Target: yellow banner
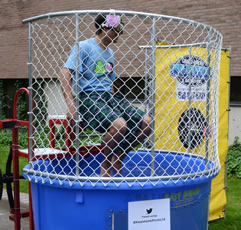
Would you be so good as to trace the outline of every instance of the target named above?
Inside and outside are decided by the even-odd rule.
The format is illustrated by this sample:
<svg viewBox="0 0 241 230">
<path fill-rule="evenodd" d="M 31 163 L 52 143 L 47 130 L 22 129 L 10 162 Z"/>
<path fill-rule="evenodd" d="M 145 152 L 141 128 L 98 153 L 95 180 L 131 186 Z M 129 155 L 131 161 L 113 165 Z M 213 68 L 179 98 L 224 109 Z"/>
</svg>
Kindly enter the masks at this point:
<svg viewBox="0 0 241 230">
<path fill-rule="evenodd" d="M 204 122 L 205 123 L 207 99 L 207 81 L 200 76 L 200 80 L 197 76 L 197 72 L 201 74 L 207 74 L 208 62 L 208 58 L 209 54 L 207 49 L 201 48 L 156 48 L 156 75 L 155 90 L 156 94 L 155 101 L 155 149 L 185 152 L 189 152 L 203 155 L 205 154 L 204 135 L 203 133 L 194 132 L 190 142 L 186 137 L 187 131 L 187 114 L 190 113 L 193 117 L 191 121 L 198 129 L 203 131 L 205 128 Z M 195 69 L 187 69 L 191 67 L 185 63 L 188 63 L 190 58 Z M 215 60 L 214 54 L 212 51 L 209 55 L 213 56 L 211 60 Z M 189 86 L 191 84 L 195 85 L 190 92 Z M 197 118 L 203 121 L 203 124 L 194 119 Z M 215 63 L 210 62 L 211 70 Z M 215 97 L 214 92 L 209 97 Z M 195 72 L 195 77 L 192 76 L 192 72 Z M 186 77 L 179 77 L 178 74 L 181 75 Z M 210 71 L 210 76 L 213 74 Z M 190 76 L 185 76 L 185 74 L 190 75 Z"/>
<path fill-rule="evenodd" d="M 211 78 L 211 85 L 214 85 L 212 75 L 215 70 L 215 53 L 204 48 L 164 48 L 156 48 L 156 59 L 155 106 L 155 149 L 183 152 L 189 152 L 203 156 L 206 154 L 205 131 L 209 126 L 206 122 L 207 102 L 212 101 L 215 96 L 215 89 L 211 88 L 209 98 L 207 98 L 207 82 L 205 79 Z M 224 211 L 226 204 L 226 198 L 224 181 L 225 175 L 225 165 L 228 143 L 227 134 L 228 136 L 228 92 L 229 66 L 229 52 L 222 51 L 221 63 L 220 86 L 219 111 L 219 139 L 219 152 L 222 169 L 218 176 L 213 180 L 212 185 L 210 208 L 210 220 L 220 218 L 224 216 Z M 191 122 L 194 127 L 190 137 L 187 135 L 189 128 L 187 124 Z M 197 77 L 197 72 L 201 75 L 209 74 L 207 78 Z M 212 146 L 212 137 L 209 141 L 209 146 Z M 188 120 L 191 114 L 193 120 Z M 195 72 L 195 76 L 192 76 L 192 72 Z M 190 84 L 196 87 L 190 88 Z M 208 111 L 212 114 L 216 111 Z M 212 67 L 208 71 L 208 66 Z M 185 77 L 179 77 L 180 74 Z"/>
<path fill-rule="evenodd" d="M 226 198 L 226 192 L 225 188 L 226 186 L 225 182 L 226 176 L 226 169 L 225 164 L 227 156 L 228 146 L 228 119 L 229 87 L 229 65 L 230 59 L 229 61 L 230 52 L 222 50 L 221 54 L 220 73 L 219 97 L 219 128 L 218 143 L 219 159 L 220 157 L 221 170 L 216 178 L 214 178 L 212 182 L 211 197 L 210 204 L 209 221 L 214 220 L 219 218 L 223 218 L 225 215 L 225 209 L 227 201 Z"/>
</svg>

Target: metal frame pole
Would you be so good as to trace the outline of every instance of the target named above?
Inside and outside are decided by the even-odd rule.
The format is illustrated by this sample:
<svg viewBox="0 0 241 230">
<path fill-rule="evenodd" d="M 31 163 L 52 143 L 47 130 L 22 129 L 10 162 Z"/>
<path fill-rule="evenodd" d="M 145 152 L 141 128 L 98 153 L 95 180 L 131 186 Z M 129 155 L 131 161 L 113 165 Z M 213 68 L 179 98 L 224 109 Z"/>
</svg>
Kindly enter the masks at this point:
<svg viewBox="0 0 241 230">
<path fill-rule="evenodd" d="M 207 170 L 208 168 L 208 162 L 209 152 L 208 154 L 209 148 L 209 128 L 210 110 L 210 99 L 209 101 L 210 93 L 210 84 L 211 68 L 210 64 L 211 60 L 211 50 L 210 45 L 208 45 L 207 49 L 208 54 L 207 61 L 208 65 L 207 74 L 208 79 L 207 84 L 207 90 L 206 107 L 206 131 L 205 152 L 205 166 Z M 210 39 L 210 32 L 209 34 L 209 41 Z"/>
<path fill-rule="evenodd" d="M 156 20 L 157 19 L 153 18 L 151 33 L 151 45 L 150 64 L 150 89 L 149 87 L 150 93 L 150 106 L 152 121 L 152 126 L 151 143 L 152 147 L 151 148 L 151 154 L 152 158 L 151 163 L 151 170 L 152 170 L 151 174 L 152 176 L 155 172 L 155 52 L 156 46 L 155 42 L 156 26 Z"/>
<path fill-rule="evenodd" d="M 76 154 L 75 152 L 76 160 L 76 175 L 78 178 L 79 174 L 79 150 L 80 146 L 79 139 L 79 111 L 78 113 L 79 107 L 79 86 L 78 88 L 79 80 L 79 18 L 78 14 L 76 14 L 75 21 L 75 40 L 76 44 L 75 55 L 75 63 L 76 71 L 75 69 L 76 79 L 76 93 L 75 98 L 76 114 L 75 121 L 76 119 L 76 128 L 75 126 L 76 138 L 75 142 L 76 144 Z"/>
<path fill-rule="evenodd" d="M 191 56 L 192 52 L 191 51 L 192 47 L 189 47 L 189 86 L 188 90 L 189 94 L 188 105 L 189 108 L 188 113 L 189 120 L 188 125 L 188 131 L 189 129 L 188 136 L 188 153 L 190 153 L 191 149 L 191 128 L 192 124 L 191 119 L 191 110 L 192 94 L 191 96 L 192 89 L 191 82 L 192 84 L 191 68 Z"/>
<path fill-rule="evenodd" d="M 228 122 L 229 120 L 229 119 L 230 103 L 229 105 L 230 101 L 230 92 L 231 76 L 231 66 L 232 50 L 232 45 L 230 45 L 230 47 L 226 50 L 229 50 L 230 54 L 229 52 L 229 60 L 230 58 L 229 65 L 229 82 L 226 82 L 229 84 L 228 95 Z M 224 180 L 225 188 L 225 193 L 227 193 L 227 161 L 228 155 L 227 153 L 225 164 L 225 173 L 224 178 L 225 176 Z M 226 205 L 224 208 L 224 218 L 226 218 Z"/>
<path fill-rule="evenodd" d="M 29 85 L 28 89 L 29 91 L 29 113 L 28 111 L 29 117 L 29 148 L 28 146 L 29 159 L 30 167 L 32 167 L 32 163 L 33 153 L 33 143 L 34 139 L 33 134 L 33 102 L 32 104 L 33 98 L 33 90 L 32 71 L 32 24 L 30 21 L 28 25 L 29 27 L 29 38 L 28 36 L 29 44 L 29 52 L 28 65 Z"/>
<path fill-rule="evenodd" d="M 144 81 L 144 108 L 145 114 L 148 114 L 149 112 L 149 108 L 148 104 L 149 106 L 148 99 L 148 50 L 146 49 L 144 49 L 145 60 L 145 64 Z M 143 146 L 144 146 L 145 149 L 147 149 L 150 141 L 150 137 L 147 137 L 145 141 Z"/>
<path fill-rule="evenodd" d="M 30 166 L 30 168 L 33 168 L 32 162 L 33 154 L 33 148 L 34 148 L 33 144 L 34 140 L 33 133 L 34 128 L 33 123 L 33 92 L 32 83 L 33 85 L 32 78 L 32 22 L 29 22 L 29 47 L 29 58 L 28 62 L 29 80 L 29 88 L 28 86 L 29 94 L 29 126 L 28 130 L 29 134 L 28 147 L 28 158 Z M 31 186 L 29 181 L 29 228 L 32 230 L 34 230 L 33 209 L 32 211 L 32 199 Z"/>
</svg>

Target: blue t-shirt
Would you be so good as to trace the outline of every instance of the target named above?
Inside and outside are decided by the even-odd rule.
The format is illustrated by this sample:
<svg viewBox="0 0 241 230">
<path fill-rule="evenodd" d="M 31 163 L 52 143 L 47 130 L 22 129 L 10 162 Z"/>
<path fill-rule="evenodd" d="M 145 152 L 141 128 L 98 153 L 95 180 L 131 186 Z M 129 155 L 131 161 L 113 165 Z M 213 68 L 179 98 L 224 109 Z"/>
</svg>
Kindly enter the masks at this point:
<svg viewBox="0 0 241 230">
<path fill-rule="evenodd" d="M 104 50 L 98 45 L 94 38 L 89 39 L 84 41 L 79 42 L 79 64 L 78 62 L 79 68 L 79 80 L 77 79 L 76 72 L 76 44 L 72 49 L 68 58 L 64 66 L 64 67 L 69 69 L 74 70 L 73 77 L 73 87 L 76 93 L 84 91 L 107 91 L 112 92 L 112 84 L 115 79 L 115 64 L 114 53 L 112 49 L 108 48 Z"/>
</svg>

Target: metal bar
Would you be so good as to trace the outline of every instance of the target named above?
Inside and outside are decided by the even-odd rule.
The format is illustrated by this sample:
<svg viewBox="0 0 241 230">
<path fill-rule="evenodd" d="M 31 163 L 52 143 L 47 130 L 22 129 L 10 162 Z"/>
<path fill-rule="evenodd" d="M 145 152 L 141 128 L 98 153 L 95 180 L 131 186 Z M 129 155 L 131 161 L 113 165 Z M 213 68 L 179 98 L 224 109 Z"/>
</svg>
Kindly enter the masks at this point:
<svg viewBox="0 0 241 230">
<path fill-rule="evenodd" d="M 191 128 L 192 124 L 191 119 L 191 98 L 192 94 L 191 96 L 192 89 L 191 82 L 192 84 L 191 68 L 191 46 L 189 49 L 189 84 L 188 89 L 189 93 L 188 106 L 189 110 L 188 111 L 189 122 L 188 123 L 189 130 L 188 135 L 188 153 L 190 153 L 191 149 Z"/>
<path fill-rule="evenodd" d="M 198 176 L 210 175 L 210 171 L 216 172 L 218 167 L 215 163 L 212 169 L 206 170 L 201 171 L 197 173 L 197 172 L 178 175 L 165 176 L 145 177 L 125 177 L 125 181 L 137 181 L 156 180 L 168 180 L 173 179 L 173 180 L 190 178 Z M 46 173 L 38 171 L 31 169 L 23 168 L 23 172 L 37 176 L 56 179 L 56 174 L 50 173 Z M 186 156 L 201 159 L 200 155 L 196 154 L 188 154 L 184 152 L 180 152 L 174 151 L 172 153 L 176 155 Z M 117 181 L 121 181 L 124 179 L 121 177 L 115 177 L 117 178 L 111 177 L 101 177 L 102 182 L 103 181 L 111 181 L 109 180 Z M 58 175 L 60 179 L 62 179 L 65 181 L 69 179 L 70 180 L 76 181 L 76 177 L 77 176 L 63 175 Z M 96 180 L 100 181 L 100 177 L 88 177 L 89 180 L 97 181 Z M 86 181 L 86 177 L 84 176 L 79 176 L 77 179 L 80 181 Z M 170 152 L 168 151 L 160 151 L 164 154 L 168 154 Z M 205 156 L 202 160 L 204 165 L 205 163 Z M 217 174 L 213 175 L 214 176 Z"/>
<path fill-rule="evenodd" d="M 118 14 L 122 14 L 126 16 L 131 16 L 146 17 L 161 20 L 169 20 L 178 22 L 180 21 L 184 23 L 189 24 L 193 26 L 198 26 L 213 32 L 220 34 L 216 29 L 208 25 L 191 20 L 183 18 L 170 16 L 158 14 L 153 14 L 140 12 L 134 11 L 117 11 L 116 9 L 115 13 Z M 62 16 L 80 15 L 84 15 L 88 14 L 90 15 L 94 15 L 102 13 L 105 14 L 111 13 L 114 11 L 110 10 L 80 10 L 78 11 L 63 11 L 45 14 L 33 17 L 28 18 L 23 20 L 23 24 L 29 23 L 30 22 L 37 21 L 42 19 L 55 17 Z"/>
<path fill-rule="evenodd" d="M 18 152 L 19 148 L 18 137 L 18 128 L 13 128 L 12 131 L 12 154 L 13 160 L 12 158 L 13 166 L 13 175 L 14 193 L 14 228 L 15 230 L 19 230 L 21 229 L 21 225 L 20 204 L 20 194 L 19 175 L 19 161 Z"/>
<path fill-rule="evenodd" d="M 143 52 L 145 52 L 145 64 L 144 81 L 144 110 L 145 114 L 149 114 L 148 97 L 148 53 L 147 49 Z M 148 146 L 149 141 L 150 143 L 150 137 L 147 137 L 144 143 L 144 147 L 147 148 Z"/>
<path fill-rule="evenodd" d="M 202 177 L 206 175 L 210 175 L 210 170 L 206 170 L 199 172 L 190 173 L 177 175 L 167 176 L 155 176 L 135 177 L 125 177 L 125 181 L 127 182 L 140 181 L 148 181 L 152 180 L 153 181 L 158 180 L 162 181 L 169 180 L 190 179 L 193 178 Z M 41 178 L 46 177 L 44 178 L 49 178 L 56 179 L 56 174 L 52 173 L 48 173 L 42 172 L 37 171 L 24 168 L 23 171 L 29 175 L 40 176 Z M 76 176 L 64 175 L 58 174 L 58 178 L 61 180 L 68 181 L 66 180 L 74 181 L 78 180 L 79 182 L 82 181 L 86 181 L 87 176 L 78 176 L 76 179 Z M 123 177 L 101 177 L 101 181 L 107 181 L 105 182 L 114 181 L 123 181 Z M 100 177 L 96 176 L 98 177 L 88 177 L 88 180 L 92 181 L 96 181 L 100 182 Z M 215 169 L 216 168 L 212 169 L 215 170 Z"/>
<path fill-rule="evenodd" d="M 150 104 L 152 121 L 152 125 L 151 144 L 152 144 L 151 153 L 152 158 L 151 163 L 151 167 L 152 171 L 151 175 L 154 175 L 155 171 L 155 131 L 154 133 L 155 127 L 155 48 L 156 46 L 155 42 L 156 26 L 156 21 L 154 17 L 153 20 L 151 32 L 151 42 L 152 50 L 151 48 L 150 67 L 150 80 L 151 84 L 150 91 Z"/>
<path fill-rule="evenodd" d="M 211 68 L 210 64 L 211 60 L 211 50 L 209 46 L 208 47 L 208 61 L 207 59 L 208 67 L 207 74 L 208 78 L 207 85 L 207 90 L 206 107 L 206 133 L 205 150 L 205 166 L 207 170 L 208 168 L 208 160 L 209 152 L 208 154 L 209 144 L 209 125 L 210 107 L 209 109 L 210 103 L 210 80 Z"/>
<path fill-rule="evenodd" d="M 202 43 L 198 43 L 188 44 L 184 44 L 180 45 L 182 44 L 172 45 L 173 44 L 167 45 L 157 45 L 156 48 L 159 49 L 157 48 L 161 49 L 164 48 L 162 49 L 171 48 L 180 48 L 195 47 L 207 47 L 208 43 L 206 42 Z M 151 46 L 139 46 L 139 48 L 146 49 L 150 49 L 153 47 Z"/>
<path fill-rule="evenodd" d="M 75 64 L 76 68 L 75 72 L 76 76 L 76 96 L 75 100 L 76 112 L 76 119 L 75 117 L 76 123 L 75 131 L 76 133 L 76 141 L 75 139 L 76 147 L 76 176 L 80 175 L 79 174 L 79 150 L 80 146 L 79 135 L 79 98 L 79 86 L 78 88 L 79 80 L 79 17 L 77 13 L 75 16 L 76 17 L 75 26 L 75 40 L 76 44 L 75 55 Z"/>
<path fill-rule="evenodd" d="M 213 100 L 210 101 L 214 101 L 214 105 L 213 106 L 215 110 L 214 112 L 215 114 L 216 115 L 212 116 L 212 123 L 216 124 L 215 125 L 215 134 L 213 138 L 213 148 L 212 153 L 216 155 L 217 154 L 218 156 L 218 131 L 219 127 L 218 126 L 219 122 L 218 115 L 218 111 L 217 113 L 219 106 L 219 79 L 220 75 L 216 75 L 218 76 L 214 78 L 215 85 L 214 89 L 214 93 L 215 97 Z M 221 58 L 221 48 L 217 50 L 219 50 L 219 56 L 216 52 L 215 55 L 218 56 L 220 57 L 218 58 L 216 58 L 216 62 L 215 66 L 220 66 Z M 209 136 L 211 131 L 208 124 L 207 125 L 206 131 L 207 129 L 206 135 L 206 139 Z M 215 71 L 219 73 L 220 73 L 220 69 L 219 71 Z"/>
<path fill-rule="evenodd" d="M 226 50 L 229 50 L 230 53 L 229 54 L 230 59 L 229 64 L 229 88 L 228 92 L 229 90 L 228 95 L 228 111 L 229 111 L 230 95 L 230 91 L 231 75 L 231 66 L 232 50 L 232 45 L 230 45 L 229 49 Z M 225 189 L 225 194 L 227 194 L 227 161 L 228 155 L 226 156 L 225 167 L 225 172 L 224 176 L 225 178 L 224 177 Z M 226 218 L 226 205 L 224 208 L 224 218 Z M 228 122 L 229 120 L 229 112 L 228 113 Z"/>
<path fill-rule="evenodd" d="M 29 34 L 28 38 L 29 42 L 29 54 L 28 63 L 28 67 L 29 83 L 28 81 L 29 87 L 28 86 L 29 94 L 29 114 L 28 112 L 29 118 L 29 138 L 28 142 L 29 142 L 28 150 L 29 158 L 29 162 L 32 162 L 33 154 L 33 102 L 32 104 L 33 98 L 33 92 L 32 87 L 33 83 L 32 78 L 32 23 L 29 23 Z"/>
<path fill-rule="evenodd" d="M 145 65 L 144 80 L 144 103 L 145 113 L 148 113 L 148 105 L 147 107 L 148 101 L 148 94 L 147 96 L 148 92 L 147 88 L 148 86 L 148 68 L 147 64 L 148 58 L 148 53 L 146 49 L 145 52 Z"/>
</svg>

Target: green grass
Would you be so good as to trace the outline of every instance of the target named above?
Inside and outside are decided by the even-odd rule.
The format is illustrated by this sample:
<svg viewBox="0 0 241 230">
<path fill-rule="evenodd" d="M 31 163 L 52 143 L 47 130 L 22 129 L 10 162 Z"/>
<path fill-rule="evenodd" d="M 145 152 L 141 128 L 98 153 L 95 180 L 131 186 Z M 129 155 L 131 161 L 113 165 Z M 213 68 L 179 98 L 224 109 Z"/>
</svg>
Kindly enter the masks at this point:
<svg viewBox="0 0 241 230">
<path fill-rule="evenodd" d="M 227 183 L 227 199 L 226 214 L 226 218 L 224 219 L 220 219 L 213 221 L 209 223 L 209 230 L 240 230 L 241 228 L 241 179 L 237 178 L 228 178 Z"/>
<path fill-rule="evenodd" d="M 0 168 L 2 172 L 2 174 L 5 174 L 6 172 L 6 164 L 9 153 L 10 150 L 9 145 L 0 145 Z M 26 180 L 20 180 L 20 192 L 28 192 L 28 181 Z M 24 166 L 28 163 L 28 159 L 20 157 L 19 160 L 19 172 L 21 176 L 22 174 L 22 170 Z M 6 188 L 5 184 L 4 183 L 4 188 Z M 13 172 L 13 170 L 10 171 Z"/>
</svg>

